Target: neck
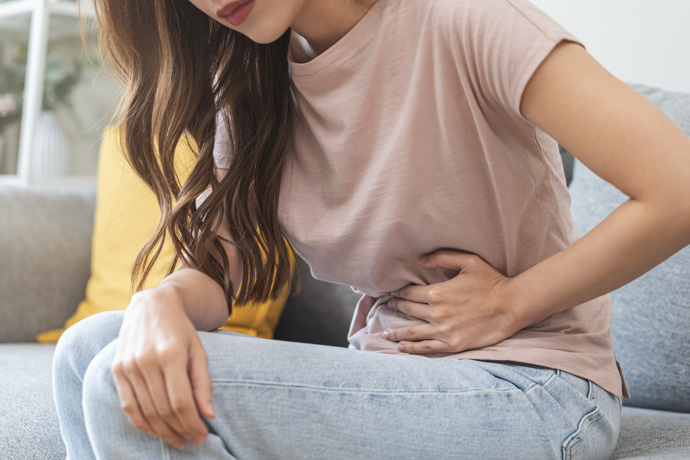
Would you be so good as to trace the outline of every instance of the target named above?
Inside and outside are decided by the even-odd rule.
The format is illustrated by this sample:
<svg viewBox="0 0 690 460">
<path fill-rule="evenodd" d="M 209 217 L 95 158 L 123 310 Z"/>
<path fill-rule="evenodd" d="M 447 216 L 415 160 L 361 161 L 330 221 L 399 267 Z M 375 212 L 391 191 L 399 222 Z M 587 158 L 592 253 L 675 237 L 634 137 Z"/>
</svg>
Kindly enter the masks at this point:
<svg viewBox="0 0 690 460">
<path fill-rule="evenodd" d="M 365 15 L 377 0 L 306 0 L 303 7 L 291 26 L 294 32 L 306 39 L 314 55 L 321 54 L 347 34 Z"/>
</svg>

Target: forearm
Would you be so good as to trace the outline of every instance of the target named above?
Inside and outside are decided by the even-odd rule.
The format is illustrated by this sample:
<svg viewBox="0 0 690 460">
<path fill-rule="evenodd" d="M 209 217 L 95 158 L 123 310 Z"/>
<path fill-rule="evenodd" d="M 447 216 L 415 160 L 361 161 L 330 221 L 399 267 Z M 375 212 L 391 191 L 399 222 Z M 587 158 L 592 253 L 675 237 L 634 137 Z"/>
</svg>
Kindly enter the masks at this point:
<svg viewBox="0 0 690 460">
<path fill-rule="evenodd" d="M 523 327 L 533 324 L 551 315 L 575 306 L 615 290 L 640 276 L 690 243 L 690 229 L 688 221 L 678 209 L 629 200 L 618 208 L 596 227 L 577 242 L 512 279 L 505 285 L 505 294 L 508 302 Z"/>
<path fill-rule="evenodd" d="M 169 295 L 178 296 L 185 311 L 197 330 L 208 331 L 219 328 L 227 321 L 229 309 L 222 287 L 210 277 L 195 268 L 183 267 L 164 279 L 156 289 L 160 290 L 162 295 Z"/>
</svg>

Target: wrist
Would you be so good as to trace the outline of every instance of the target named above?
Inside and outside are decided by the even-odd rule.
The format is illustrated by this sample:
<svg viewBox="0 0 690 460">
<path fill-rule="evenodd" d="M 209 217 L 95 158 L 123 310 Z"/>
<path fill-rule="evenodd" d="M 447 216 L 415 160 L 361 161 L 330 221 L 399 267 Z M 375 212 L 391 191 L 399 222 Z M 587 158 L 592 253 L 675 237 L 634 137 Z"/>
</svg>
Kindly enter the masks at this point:
<svg viewBox="0 0 690 460">
<path fill-rule="evenodd" d="M 182 294 L 177 286 L 172 283 L 163 282 L 159 286 L 136 292 L 132 297 L 129 308 L 140 308 L 146 306 L 159 306 L 167 309 L 174 308 L 179 308 L 181 312 L 185 312 L 184 307 Z"/>
<path fill-rule="evenodd" d="M 506 278 L 501 290 L 502 303 L 505 307 L 505 313 L 509 316 L 511 324 L 516 332 L 539 322 L 549 316 L 540 314 L 535 296 L 535 291 L 526 287 L 524 279 L 519 276 L 514 278 Z"/>
</svg>

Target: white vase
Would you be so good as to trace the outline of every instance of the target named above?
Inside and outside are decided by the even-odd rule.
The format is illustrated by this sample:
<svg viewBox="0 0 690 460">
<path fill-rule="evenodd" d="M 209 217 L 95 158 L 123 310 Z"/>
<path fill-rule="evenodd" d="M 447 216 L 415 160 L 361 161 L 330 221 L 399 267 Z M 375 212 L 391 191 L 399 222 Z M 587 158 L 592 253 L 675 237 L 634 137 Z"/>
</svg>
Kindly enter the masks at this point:
<svg viewBox="0 0 690 460">
<path fill-rule="evenodd" d="M 67 175 L 69 167 L 69 144 L 56 113 L 53 111 L 45 111 L 40 114 L 37 126 L 33 149 L 31 175 L 36 178 L 62 176 Z"/>
</svg>

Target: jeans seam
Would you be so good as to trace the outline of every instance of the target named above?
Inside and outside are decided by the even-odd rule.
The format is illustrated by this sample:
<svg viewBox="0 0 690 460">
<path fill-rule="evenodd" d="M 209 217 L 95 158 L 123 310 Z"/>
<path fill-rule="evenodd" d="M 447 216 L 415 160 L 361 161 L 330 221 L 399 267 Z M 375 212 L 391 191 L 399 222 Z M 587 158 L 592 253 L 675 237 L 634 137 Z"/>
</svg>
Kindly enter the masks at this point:
<svg viewBox="0 0 690 460">
<path fill-rule="evenodd" d="M 506 389 L 499 389 L 481 388 L 465 390 L 415 390 L 406 390 L 402 391 L 379 389 L 335 388 L 311 385 L 297 384 L 288 384 L 276 382 L 268 382 L 244 380 L 212 380 L 212 385 L 220 384 L 221 385 L 234 385 L 259 386 L 285 388 L 303 389 L 330 392 L 349 393 L 384 394 L 461 394 L 481 392 L 503 393 L 516 392 L 524 393 L 532 389 L 534 386 L 524 391 L 512 388 Z"/>
<path fill-rule="evenodd" d="M 591 427 L 599 420 L 603 417 L 603 415 L 599 407 L 596 405 L 594 409 L 583 416 L 578 424 L 578 429 L 563 442 L 563 456 L 564 460 L 572 460 L 572 450 L 576 445 L 580 443 Z"/>
<path fill-rule="evenodd" d="M 560 377 L 560 371 L 556 370 L 549 378 L 542 383 L 536 383 L 536 382 L 524 391 L 524 393 L 526 393 L 538 387 L 543 388 L 553 380 Z"/>
<path fill-rule="evenodd" d="M 590 398 L 589 398 L 595 405 L 599 405 L 597 404 L 598 392 L 598 388 L 593 382 L 589 381 L 590 393 Z"/>
<path fill-rule="evenodd" d="M 166 446 L 167 445 L 160 435 L 158 438 L 160 442 L 161 450 L 162 455 L 165 460 L 170 460 L 171 458 L 167 449 Z"/>
</svg>

